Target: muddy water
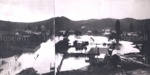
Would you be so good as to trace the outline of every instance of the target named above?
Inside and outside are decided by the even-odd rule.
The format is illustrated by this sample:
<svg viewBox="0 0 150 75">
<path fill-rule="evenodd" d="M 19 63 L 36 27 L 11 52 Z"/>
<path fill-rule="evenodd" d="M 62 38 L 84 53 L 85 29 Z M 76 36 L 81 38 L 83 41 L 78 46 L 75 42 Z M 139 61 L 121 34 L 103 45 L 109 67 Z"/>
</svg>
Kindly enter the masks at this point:
<svg viewBox="0 0 150 75">
<path fill-rule="evenodd" d="M 54 67 L 55 57 L 55 55 L 54 42 L 50 40 L 49 40 L 46 42 L 41 44 L 40 50 L 39 48 L 35 53 L 27 53 L 23 54 L 19 57 L 17 56 L 13 56 L 8 58 L 0 59 L 0 62 L 2 62 L 3 60 L 4 64 L 1 64 L 0 69 L 4 69 L 0 72 L 0 75 L 16 75 L 14 74 L 18 73 L 24 69 L 32 67 L 40 74 L 42 73 L 46 73 L 51 71 L 50 68 L 50 67 Z"/>
</svg>

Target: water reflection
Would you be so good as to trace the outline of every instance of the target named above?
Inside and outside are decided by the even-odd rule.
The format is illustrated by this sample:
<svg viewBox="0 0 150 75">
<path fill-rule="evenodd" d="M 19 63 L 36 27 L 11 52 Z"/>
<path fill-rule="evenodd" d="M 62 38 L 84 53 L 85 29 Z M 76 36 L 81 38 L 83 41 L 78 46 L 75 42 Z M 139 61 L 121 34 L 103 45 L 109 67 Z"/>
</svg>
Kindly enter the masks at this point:
<svg viewBox="0 0 150 75">
<path fill-rule="evenodd" d="M 93 43 L 97 43 L 101 44 L 96 46 L 102 48 L 103 46 L 104 48 L 103 43 L 110 43 L 113 41 L 108 41 L 108 38 L 107 37 L 99 36 L 92 36 L 84 35 L 79 37 L 72 35 L 68 37 L 70 41 L 68 42 L 71 43 L 72 46 L 73 42 L 73 41 L 77 40 L 82 41 L 86 41 L 90 42 L 90 44 L 87 48 L 87 51 L 89 51 L 91 47 L 95 47 L 95 44 L 91 44 Z M 61 67 L 60 71 L 66 71 L 70 70 L 79 69 L 81 68 L 89 65 L 90 64 L 85 62 L 85 58 L 81 57 L 83 58 L 68 57 L 70 58 L 64 59 L 64 60 Z M 119 54 L 134 53 L 138 53 L 139 51 L 136 47 L 135 49 L 133 44 L 132 46 L 132 42 L 124 41 L 120 41 L 121 47 L 120 45 L 120 50 L 117 50 L 117 49 L 113 51 L 113 54 L 118 54 L 119 52 Z M 56 62 L 57 60 L 56 64 L 56 68 L 58 67 L 62 59 L 63 55 L 61 54 L 57 54 L 56 57 Z M 70 48 L 68 51 L 69 53 L 73 52 L 73 53 L 77 52 L 74 48 Z M 59 39 L 56 40 L 59 41 Z"/>
<path fill-rule="evenodd" d="M 85 62 L 85 58 L 82 57 L 81 59 L 81 57 L 79 58 L 70 57 L 70 58 L 64 60 L 63 65 L 64 66 L 62 66 L 60 71 L 74 70 L 82 68 L 89 65 L 90 64 Z"/>
<path fill-rule="evenodd" d="M 13 56 L 8 58 L 0 59 L 0 62 L 4 61 L 7 63 L 2 65 L 1 65 L 0 69 L 4 69 L 0 72 L 0 75 L 16 75 L 14 74 L 18 73 L 24 69 L 32 67 L 36 70 L 37 70 L 37 72 L 41 74 L 42 73 L 46 73 L 52 71 L 51 69 L 50 71 L 50 66 L 53 67 L 54 67 L 55 57 L 54 41 L 50 40 L 49 40 L 46 42 L 41 44 L 40 50 L 39 48 L 35 53 L 25 53 L 20 56 L 21 57 L 15 56 Z"/>
</svg>

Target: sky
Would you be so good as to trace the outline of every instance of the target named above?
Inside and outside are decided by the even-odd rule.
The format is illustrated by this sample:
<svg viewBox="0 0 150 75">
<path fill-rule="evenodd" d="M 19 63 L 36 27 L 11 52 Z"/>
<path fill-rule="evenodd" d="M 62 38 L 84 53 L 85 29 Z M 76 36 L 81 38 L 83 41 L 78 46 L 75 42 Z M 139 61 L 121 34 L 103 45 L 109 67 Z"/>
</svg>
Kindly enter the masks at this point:
<svg viewBox="0 0 150 75">
<path fill-rule="evenodd" d="M 146 19 L 150 18 L 150 0 L 55 0 L 55 16 L 65 16 L 73 20 L 84 20 L 93 18 L 97 19 L 108 18 L 115 18 L 120 19 L 129 17 L 128 18 L 142 19 Z"/>
<path fill-rule="evenodd" d="M 10 21 L 21 22 L 34 22 L 44 20 L 51 18 L 55 16 L 55 17 L 59 16 L 63 16 L 67 17 L 72 20 L 81 20 L 94 19 L 111 18 L 115 18 L 120 19 L 130 17 L 128 18 L 142 19 L 146 19 L 150 18 L 150 0 L 0 0 L 0 20 Z"/>
<path fill-rule="evenodd" d="M 33 22 L 40 21 L 48 19 L 52 17 L 54 17 L 54 4 L 53 0 L 0 0 L 0 20 L 10 21 L 19 22 Z"/>
</svg>

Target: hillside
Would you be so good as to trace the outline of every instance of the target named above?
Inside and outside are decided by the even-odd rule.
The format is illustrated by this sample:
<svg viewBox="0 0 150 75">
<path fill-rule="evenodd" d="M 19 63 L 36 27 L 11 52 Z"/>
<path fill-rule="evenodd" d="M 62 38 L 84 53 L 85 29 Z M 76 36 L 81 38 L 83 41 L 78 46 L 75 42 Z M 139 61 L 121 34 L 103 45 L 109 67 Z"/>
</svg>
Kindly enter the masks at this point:
<svg viewBox="0 0 150 75">
<path fill-rule="evenodd" d="M 55 22 L 56 30 L 66 30 L 64 29 L 69 30 L 81 30 L 79 31 L 86 30 L 84 31 L 91 30 L 100 30 L 104 29 L 109 28 L 113 30 L 115 29 L 115 24 L 117 20 L 117 19 L 108 18 L 102 19 L 93 19 L 85 20 L 77 21 L 73 21 L 65 17 L 56 17 Z M 149 30 L 150 28 L 150 19 L 141 20 L 137 20 L 132 18 L 126 18 L 122 19 L 118 19 L 120 20 L 121 28 L 122 31 L 129 31 L 129 27 L 132 22 L 133 28 L 134 26 L 134 31 L 144 31 L 144 25 L 146 25 Z"/>
<path fill-rule="evenodd" d="M 34 22 L 29 23 L 17 22 L 4 21 L 0 21 L 0 31 L 11 31 L 17 29 L 21 30 L 25 30 L 27 27 L 28 25 L 29 27 L 29 24 L 34 31 L 35 27 L 38 27 L 40 25 L 44 25 L 46 28 L 46 30 L 51 30 L 53 26 L 53 18 L 45 20 L 44 21 Z"/>
<path fill-rule="evenodd" d="M 86 20 L 74 21 L 67 18 L 63 16 L 64 17 L 58 17 L 52 18 L 42 21 L 29 23 L 15 22 L 4 21 L 0 21 L 0 31 L 11 31 L 17 29 L 21 30 L 25 30 L 27 27 L 28 26 L 30 25 L 33 30 L 40 25 L 44 25 L 46 28 L 46 30 L 52 30 L 54 27 L 55 26 L 55 30 L 57 31 L 64 30 L 78 30 L 82 31 L 95 30 L 100 30 L 104 29 L 109 28 L 113 30 L 115 29 L 115 24 L 117 19 L 108 18 L 100 19 L 92 19 Z M 131 21 L 134 29 L 134 31 L 144 31 L 144 24 L 149 32 L 150 28 L 150 19 L 141 20 L 137 20 L 132 18 L 123 18 L 125 19 L 120 19 L 121 29 L 123 31 L 129 31 L 129 27 L 131 23 Z M 54 18 L 55 20 L 55 25 L 54 24 Z"/>
</svg>

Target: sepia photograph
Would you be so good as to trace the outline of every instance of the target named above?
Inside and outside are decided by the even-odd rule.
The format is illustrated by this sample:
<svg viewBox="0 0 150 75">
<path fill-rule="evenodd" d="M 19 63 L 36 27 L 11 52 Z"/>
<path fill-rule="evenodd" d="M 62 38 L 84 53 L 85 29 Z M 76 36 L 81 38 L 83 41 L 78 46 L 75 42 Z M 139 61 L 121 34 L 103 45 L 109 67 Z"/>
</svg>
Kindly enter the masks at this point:
<svg viewBox="0 0 150 75">
<path fill-rule="evenodd" d="M 150 30 L 150 0 L 55 0 L 55 56 L 55 74 L 58 75 L 149 75 L 150 73 L 150 50 L 149 52 L 150 46 Z"/>
<path fill-rule="evenodd" d="M 0 75 L 54 75 L 55 65 L 55 52 L 54 33 L 54 1 L 52 0 L 0 0 Z"/>
</svg>

